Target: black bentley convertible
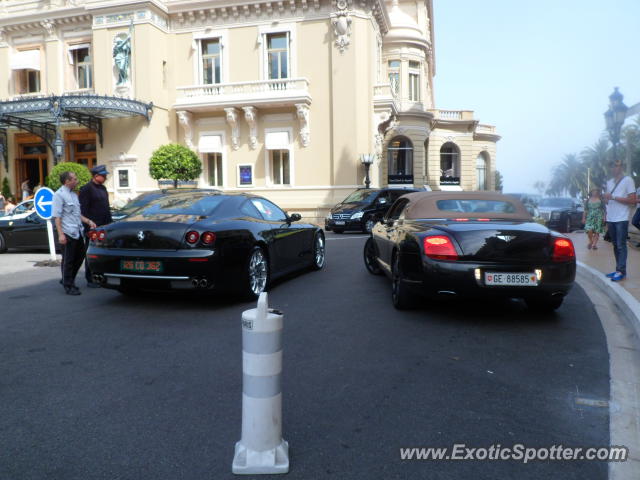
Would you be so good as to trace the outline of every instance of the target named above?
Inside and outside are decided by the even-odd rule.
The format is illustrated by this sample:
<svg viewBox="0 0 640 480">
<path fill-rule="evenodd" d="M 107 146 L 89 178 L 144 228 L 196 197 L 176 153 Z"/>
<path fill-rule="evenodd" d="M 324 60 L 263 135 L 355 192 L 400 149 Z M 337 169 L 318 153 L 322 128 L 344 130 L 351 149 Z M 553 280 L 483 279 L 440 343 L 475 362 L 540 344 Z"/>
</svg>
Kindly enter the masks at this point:
<svg viewBox="0 0 640 480">
<path fill-rule="evenodd" d="M 325 240 L 322 230 L 314 225 L 297 223 L 301 218 L 299 214 L 289 215 L 273 203 L 261 197 L 244 194 L 224 194 L 220 192 L 191 192 L 161 196 L 131 213 L 124 219 L 90 232 L 91 243 L 87 253 L 94 279 L 105 287 L 118 289 L 126 293 L 143 289 L 162 290 L 175 289 L 232 291 L 250 299 L 255 298 L 266 288 L 271 280 L 296 270 L 307 268 L 321 269 L 325 262 Z"/>
<path fill-rule="evenodd" d="M 570 239 L 531 220 L 531 216 L 518 200 L 501 194 L 486 192 L 423 192 L 404 195 L 395 202 L 381 222 L 375 225 L 364 247 L 364 262 L 371 274 L 386 274 L 392 281 L 392 300 L 395 307 L 401 309 L 410 307 L 418 294 L 434 297 L 506 297 L 523 298 L 530 309 L 551 311 L 559 307 L 574 282 L 576 270 L 575 251 Z"/>
</svg>

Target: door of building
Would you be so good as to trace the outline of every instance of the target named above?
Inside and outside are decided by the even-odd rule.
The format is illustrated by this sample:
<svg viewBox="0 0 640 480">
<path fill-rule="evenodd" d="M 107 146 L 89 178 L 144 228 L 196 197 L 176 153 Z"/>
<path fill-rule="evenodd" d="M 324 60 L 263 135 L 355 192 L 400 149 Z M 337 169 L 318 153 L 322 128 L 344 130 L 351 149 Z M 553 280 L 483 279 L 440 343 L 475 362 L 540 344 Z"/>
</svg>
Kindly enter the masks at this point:
<svg viewBox="0 0 640 480">
<path fill-rule="evenodd" d="M 96 136 L 95 132 L 89 131 L 67 131 L 65 134 L 65 142 L 68 146 L 66 151 L 67 155 L 67 161 L 84 164 L 90 171 L 96 164 Z"/>
<path fill-rule="evenodd" d="M 21 201 L 27 199 L 22 196 L 21 184 L 27 179 L 29 183 L 29 189 L 32 193 L 37 186 L 44 186 L 48 172 L 48 153 L 46 144 L 38 137 L 32 135 L 16 136 L 17 144 L 16 173 L 16 195 Z"/>
</svg>

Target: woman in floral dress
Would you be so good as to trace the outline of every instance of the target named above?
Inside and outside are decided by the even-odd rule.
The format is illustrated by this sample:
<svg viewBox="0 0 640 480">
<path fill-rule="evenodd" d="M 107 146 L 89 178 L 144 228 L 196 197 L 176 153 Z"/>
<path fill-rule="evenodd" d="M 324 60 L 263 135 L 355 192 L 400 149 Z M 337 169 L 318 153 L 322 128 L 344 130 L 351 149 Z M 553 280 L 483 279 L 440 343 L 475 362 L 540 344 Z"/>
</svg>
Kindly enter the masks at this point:
<svg viewBox="0 0 640 480">
<path fill-rule="evenodd" d="M 589 192 L 589 197 L 586 203 L 582 221 L 585 223 L 585 230 L 589 239 L 588 249 L 598 249 L 597 244 L 600 234 L 605 233 L 606 217 L 605 203 L 601 197 L 601 192 L 599 188 L 594 188 Z"/>
</svg>

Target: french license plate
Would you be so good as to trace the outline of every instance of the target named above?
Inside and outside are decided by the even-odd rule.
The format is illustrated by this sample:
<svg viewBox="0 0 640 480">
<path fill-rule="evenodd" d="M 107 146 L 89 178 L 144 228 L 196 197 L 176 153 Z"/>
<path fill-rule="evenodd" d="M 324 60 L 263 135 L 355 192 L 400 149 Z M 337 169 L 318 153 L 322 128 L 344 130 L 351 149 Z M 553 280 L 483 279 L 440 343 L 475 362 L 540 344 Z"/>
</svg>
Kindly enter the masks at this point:
<svg viewBox="0 0 640 480">
<path fill-rule="evenodd" d="M 337 225 L 345 225 L 345 221 L 336 220 L 335 223 Z"/>
<path fill-rule="evenodd" d="M 136 260 L 120 260 L 120 267 L 121 271 L 126 272 L 142 272 L 161 273 L 163 270 L 163 265 L 162 261 Z"/>
<path fill-rule="evenodd" d="M 491 272 L 485 272 L 484 277 L 485 281 L 485 285 L 494 286 L 538 286 L 538 281 L 537 276 L 533 273 Z"/>
</svg>

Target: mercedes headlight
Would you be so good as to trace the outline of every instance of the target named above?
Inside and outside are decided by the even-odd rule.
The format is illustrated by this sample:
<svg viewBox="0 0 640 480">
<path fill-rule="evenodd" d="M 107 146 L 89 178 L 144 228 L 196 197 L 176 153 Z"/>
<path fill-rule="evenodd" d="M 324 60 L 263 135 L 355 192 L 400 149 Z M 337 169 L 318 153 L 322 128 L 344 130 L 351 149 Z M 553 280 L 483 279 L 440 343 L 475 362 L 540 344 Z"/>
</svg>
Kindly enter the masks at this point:
<svg viewBox="0 0 640 480">
<path fill-rule="evenodd" d="M 356 213 L 355 213 L 350 217 L 352 221 L 353 220 L 357 220 L 362 218 L 363 216 L 363 212 L 358 212 Z"/>
</svg>

